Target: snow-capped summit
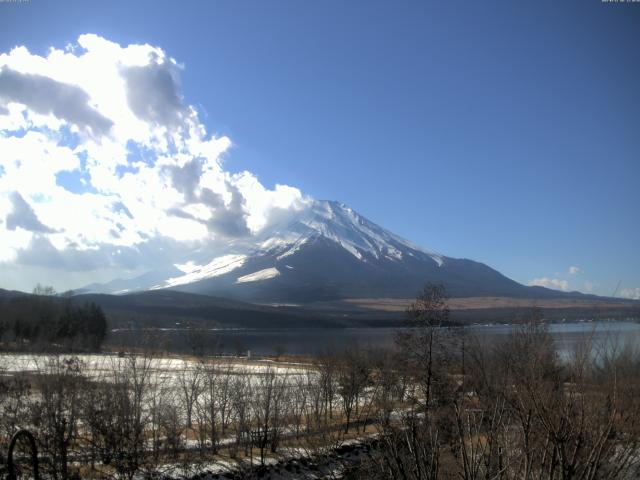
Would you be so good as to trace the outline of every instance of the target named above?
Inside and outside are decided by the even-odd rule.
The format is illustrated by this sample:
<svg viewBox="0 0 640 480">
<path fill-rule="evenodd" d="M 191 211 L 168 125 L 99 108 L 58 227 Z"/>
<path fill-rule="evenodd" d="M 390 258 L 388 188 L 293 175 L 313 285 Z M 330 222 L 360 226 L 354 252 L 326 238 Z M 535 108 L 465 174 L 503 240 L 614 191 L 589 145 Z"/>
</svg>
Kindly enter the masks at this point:
<svg viewBox="0 0 640 480">
<path fill-rule="evenodd" d="M 260 243 L 260 248 L 264 251 L 280 249 L 279 256 L 283 258 L 294 253 L 302 245 L 319 237 L 335 242 L 358 259 L 366 261 L 368 255 L 374 259 L 387 258 L 393 260 L 402 260 L 404 255 L 417 251 L 424 253 L 441 265 L 444 257 L 437 253 L 428 251 L 409 242 L 380 227 L 359 214 L 344 204 L 333 201 L 314 201 L 310 206 L 285 223 L 262 233 L 259 238 L 265 238 Z"/>
<path fill-rule="evenodd" d="M 534 296 L 532 289 L 509 279 L 487 266 L 470 260 L 450 258 L 415 245 L 370 221 L 342 203 L 331 201 L 310 201 L 306 207 L 289 215 L 278 223 L 265 229 L 250 239 L 230 244 L 225 251 L 212 254 L 202 262 L 203 253 L 182 263 L 168 266 L 156 274 L 150 272 L 143 277 L 92 287 L 93 291 L 112 293 L 110 285 L 117 285 L 119 292 L 126 291 L 167 288 L 196 293 L 216 295 L 262 303 L 295 303 L 358 297 L 414 297 L 427 282 L 444 284 L 452 296 Z"/>
</svg>

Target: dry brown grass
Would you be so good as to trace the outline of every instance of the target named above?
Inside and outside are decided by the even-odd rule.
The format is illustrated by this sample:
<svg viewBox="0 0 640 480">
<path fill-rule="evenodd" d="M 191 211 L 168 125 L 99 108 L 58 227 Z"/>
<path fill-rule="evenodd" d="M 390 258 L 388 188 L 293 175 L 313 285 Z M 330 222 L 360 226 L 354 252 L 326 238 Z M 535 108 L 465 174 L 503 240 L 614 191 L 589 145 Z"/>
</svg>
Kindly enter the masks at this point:
<svg viewBox="0 0 640 480">
<path fill-rule="evenodd" d="M 466 310 L 508 308 L 531 308 L 531 307 L 560 309 L 565 308 L 602 308 L 623 307 L 635 308 L 639 306 L 630 301 L 609 299 L 605 300 L 583 299 L 541 299 L 498 297 L 467 297 L 463 298 L 451 298 L 447 302 L 451 310 Z M 405 311 L 414 300 L 399 298 L 354 298 L 344 300 L 345 302 L 359 307 L 382 311 L 395 312 Z"/>
</svg>

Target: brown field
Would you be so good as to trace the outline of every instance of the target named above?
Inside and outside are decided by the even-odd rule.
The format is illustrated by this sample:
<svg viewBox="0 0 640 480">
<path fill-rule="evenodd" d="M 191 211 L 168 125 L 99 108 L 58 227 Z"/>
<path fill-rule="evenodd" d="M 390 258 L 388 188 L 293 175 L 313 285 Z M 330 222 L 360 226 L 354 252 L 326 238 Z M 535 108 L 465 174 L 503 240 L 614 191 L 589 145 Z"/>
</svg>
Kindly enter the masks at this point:
<svg viewBox="0 0 640 480">
<path fill-rule="evenodd" d="M 606 299 L 541 299 L 498 297 L 467 297 L 465 298 L 450 298 L 448 303 L 451 310 L 475 310 L 509 308 L 530 308 L 534 307 L 560 309 L 568 309 L 583 308 L 587 309 L 628 308 L 638 308 L 639 303 L 626 300 Z M 398 298 L 354 298 L 343 300 L 349 304 L 358 307 L 381 311 L 394 312 L 405 311 L 413 300 Z"/>
</svg>

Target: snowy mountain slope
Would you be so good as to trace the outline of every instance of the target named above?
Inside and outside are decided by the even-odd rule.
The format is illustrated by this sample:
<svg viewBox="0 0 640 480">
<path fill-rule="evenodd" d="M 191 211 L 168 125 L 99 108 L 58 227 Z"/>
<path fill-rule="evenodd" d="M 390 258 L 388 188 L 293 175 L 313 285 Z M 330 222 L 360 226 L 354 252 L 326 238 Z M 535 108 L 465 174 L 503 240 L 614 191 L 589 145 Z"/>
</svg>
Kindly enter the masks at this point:
<svg viewBox="0 0 640 480">
<path fill-rule="evenodd" d="M 258 239 L 265 239 L 260 242 L 260 250 L 265 251 L 280 249 L 279 260 L 295 253 L 305 244 L 316 238 L 321 237 L 335 242 L 359 260 L 363 260 L 368 256 L 378 259 L 402 260 L 404 255 L 419 252 L 430 257 L 437 263 L 441 265 L 443 257 L 439 254 L 418 247 L 371 222 L 343 204 L 336 202 L 318 201 L 286 224 L 262 233 Z"/>
<path fill-rule="evenodd" d="M 549 297 L 567 295 L 551 290 L 523 286 L 483 264 L 469 260 L 451 258 L 415 245 L 368 220 L 344 204 L 330 201 L 313 201 L 310 206 L 257 235 L 249 241 L 238 242 L 204 262 L 192 260 L 169 266 L 136 279 L 110 282 L 112 285 L 92 286 L 86 290 L 115 294 L 115 285 L 121 291 L 171 289 L 194 293 L 214 295 L 261 303 L 299 303 L 355 297 L 414 297 L 426 282 L 443 283 L 452 296 L 486 296 Z"/>
</svg>

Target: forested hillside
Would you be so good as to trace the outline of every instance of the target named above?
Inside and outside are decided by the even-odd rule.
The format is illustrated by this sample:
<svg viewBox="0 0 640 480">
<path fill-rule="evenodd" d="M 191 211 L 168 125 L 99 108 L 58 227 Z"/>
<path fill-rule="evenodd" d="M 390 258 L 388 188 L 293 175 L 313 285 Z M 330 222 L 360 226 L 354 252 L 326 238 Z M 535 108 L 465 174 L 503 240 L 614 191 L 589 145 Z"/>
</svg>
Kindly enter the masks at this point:
<svg viewBox="0 0 640 480">
<path fill-rule="evenodd" d="M 41 293 L 52 293 L 39 291 L 32 295 L 4 296 L 0 298 L 0 345 L 5 349 L 88 351 L 98 350 L 106 337 L 107 329 L 107 319 L 101 307 L 92 302 L 79 304 L 69 299 Z"/>
</svg>

